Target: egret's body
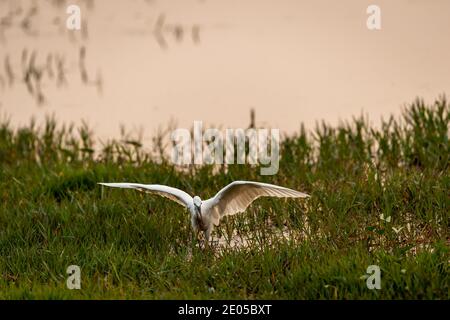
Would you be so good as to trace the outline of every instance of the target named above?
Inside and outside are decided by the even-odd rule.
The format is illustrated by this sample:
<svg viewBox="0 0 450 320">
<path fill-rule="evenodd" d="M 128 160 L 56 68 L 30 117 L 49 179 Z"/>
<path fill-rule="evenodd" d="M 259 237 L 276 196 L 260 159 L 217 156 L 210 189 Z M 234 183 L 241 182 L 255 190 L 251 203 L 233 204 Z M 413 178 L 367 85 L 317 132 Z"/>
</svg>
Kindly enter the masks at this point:
<svg viewBox="0 0 450 320">
<path fill-rule="evenodd" d="M 263 196 L 301 198 L 310 197 L 307 194 L 294 190 L 275 185 L 263 183 L 247 181 L 236 181 L 231 183 L 219 191 L 213 198 L 203 201 L 198 196 L 192 197 L 187 193 L 179 189 L 162 185 L 150 185 L 134 183 L 98 183 L 109 187 L 128 188 L 136 189 L 140 191 L 152 193 L 160 195 L 170 199 L 186 207 L 189 211 L 191 215 L 191 223 L 194 230 L 205 232 L 206 240 L 209 240 L 214 225 L 218 225 L 222 217 L 229 215 L 233 215 L 237 213 L 244 212 L 251 203 L 258 198 Z"/>
</svg>

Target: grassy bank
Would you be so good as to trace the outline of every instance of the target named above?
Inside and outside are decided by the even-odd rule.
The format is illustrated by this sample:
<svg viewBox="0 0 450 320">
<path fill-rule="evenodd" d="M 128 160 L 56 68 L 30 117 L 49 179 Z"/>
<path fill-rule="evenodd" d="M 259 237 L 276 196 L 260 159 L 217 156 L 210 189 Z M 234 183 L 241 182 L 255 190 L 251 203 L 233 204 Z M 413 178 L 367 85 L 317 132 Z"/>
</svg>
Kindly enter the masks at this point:
<svg viewBox="0 0 450 320">
<path fill-rule="evenodd" d="M 312 132 L 303 131 L 283 139 L 279 173 L 273 176 L 261 176 L 257 167 L 237 165 L 219 169 L 207 166 L 178 170 L 167 159 L 159 160 L 144 151 L 139 141 L 117 140 L 98 145 L 86 125 L 77 129 L 57 124 L 50 119 L 40 128 L 33 124 L 15 129 L 4 119 L 0 124 L 0 298 L 142 298 L 157 299 L 161 298 L 328 299 L 406 299 L 449 299 L 449 240 L 450 182 L 449 167 L 450 145 L 448 138 L 450 104 L 442 98 L 429 106 L 418 100 L 407 107 L 399 119 L 389 118 L 378 128 L 371 127 L 366 119 L 356 118 L 337 127 L 321 124 Z M 201 250 L 193 238 L 188 215 L 183 208 L 165 199 L 126 190 L 103 189 L 95 183 L 102 181 L 123 181 L 166 184 L 180 188 L 206 199 L 232 180 L 254 180 L 278 184 L 309 193 L 312 197 L 306 201 L 259 199 L 245 214 L 226 218 L 216 230 L 214 236 L 225 240 L 225 245 L 214 250 Z M 369 264 L 381 267 L 381 290 L 368 290 L 364 275 Z M 66 268 L 73 264 L 81 266 L 81 290 L 68 290 Z M 245 238 L 247 245 L 234 247 L 227 245 L 234 237 Z M 155 137 L 155 150 L 163 139 Z"/>
</svg>

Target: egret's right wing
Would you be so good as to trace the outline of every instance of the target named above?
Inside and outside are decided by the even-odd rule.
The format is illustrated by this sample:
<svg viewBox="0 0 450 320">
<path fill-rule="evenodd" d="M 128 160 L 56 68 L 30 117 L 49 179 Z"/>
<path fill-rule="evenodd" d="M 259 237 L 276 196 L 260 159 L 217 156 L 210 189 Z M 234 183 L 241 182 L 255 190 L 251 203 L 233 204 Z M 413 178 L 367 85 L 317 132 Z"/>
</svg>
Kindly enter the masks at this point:
<svg viewBox="0 0 450 320">
<path fill-rule="evenodd" d="M 123 188 L 135 189 L 144 192 L 156 194 L 165 197 L 174 201 L 181 205 L 187 207 L 191 206 L 193 202 L 193 198 L 187 193 L 179 189 L 163 185 L 151 184 L 147 185 L 145 184 L 131 183 L 98 183 L 98 184 L 110 187 Z"/>
</svg>

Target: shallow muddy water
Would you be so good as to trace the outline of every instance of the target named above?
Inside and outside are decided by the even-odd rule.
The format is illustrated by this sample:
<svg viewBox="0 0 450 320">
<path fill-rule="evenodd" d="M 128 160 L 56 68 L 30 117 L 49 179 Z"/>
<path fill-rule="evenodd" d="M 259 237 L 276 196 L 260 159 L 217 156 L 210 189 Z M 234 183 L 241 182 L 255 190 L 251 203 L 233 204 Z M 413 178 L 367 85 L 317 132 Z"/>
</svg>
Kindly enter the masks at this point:
<svg viewBox="0 0 450 320">
<path fill-rule="evenodd" d="M 133 132 L 142 132 L 145 143 L 149 143 L 157 128 L 175 120 L 177 127 L 190 128 L 197 119 L 208 125 L 220 124 L 229 128 L 248 127 L 250 110 L 255 109 L 257 126 L 269 126 L 288 133 L 297 130 L 301 122 L 311 129 L 317 120 L 324 119 L 331 123 L 365 113 L 375 123 L 383 116 L 399 112 L 402 106 L 419 96 L 431 101 L 450 89 L 450 2 L 441 0 L 428 1 L 420 0 L 376 1 L 381 9 L 381 30 L 371 31 L 366 28 L 367 6 L 374 1 L 349 0 L 343 1 L 246 0 L 120 1 L 70 1 L 81 7 L 82 31 L 70 31 L 65 28 L 67 1 L 32 1 L 2 0 L 0 6 L 0 113 L 9 115 L 14 124 L 28 123 L 32 115 L 39 120 L 52 113 L 61 121 L 78 123 L 84 118 L 100 138 L 118 137 L 121 124 Z M 39 79 L 23 80 L 32 63 Z"/>
</svg>

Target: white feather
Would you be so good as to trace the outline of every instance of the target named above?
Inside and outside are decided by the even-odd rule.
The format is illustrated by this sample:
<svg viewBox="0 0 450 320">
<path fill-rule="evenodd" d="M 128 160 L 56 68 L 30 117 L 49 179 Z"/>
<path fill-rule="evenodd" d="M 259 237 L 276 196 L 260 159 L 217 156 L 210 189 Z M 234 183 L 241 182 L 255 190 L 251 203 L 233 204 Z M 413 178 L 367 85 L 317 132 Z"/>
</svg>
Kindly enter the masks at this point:
<svg viewBox="0 0 450 320">
<path fill-rule="evenodd" d="M 279 197 L 302 198 L 310 197 L 307 194 L 294 190 L 271 184 L 247 181 L 234 181 L 219 191 L 214 197 L 203 202 L 203 206 L 205 206 L 205 211 L 209 213 L 215 225 L 218 225 L 221 218 L 227 215 L 235 215 L 233 214 L 244 212 L 251 203 L 260 197 Z"/>
<path fill-rule="evenodd" d="M 213 198 L 203 201 L 196 197 L 196 205 L 194 205 L 194 199 L 187 193 L 179 189 L 167 186 L 154 184 L 122 183 L 99 183 L 99 184 L 110 187 L 135 189 L 141 191 L 160 195 L 170 199 L 188 208 L 191 214 L 191 221 L 194 229 L 205 231 L 207 241 L 214 225 L 218 225 L 222 217 L 229 215 L 233 215 L 237 213 L 244 212 L 251 203 L 260 197 L 279 197 L 302 198 L 310 197 L 307 194 L 294 190 L 271 184 L 248 181 L 236 181 L 231 183 L 219 191 Z"/>
<path fill-rule="evenodd" d="M 179 189 L 163 185 L 151 184 L 145 185 L 147 184 L 129 183 L 98 183 L 98 184 L 110 187 L 123 188 L 129 188 L 138 190 L 144 192 L 156 194 L 170 199 L 186 207 L 192 206 L 193 198 L 187 193 Z"/>
</svg>

